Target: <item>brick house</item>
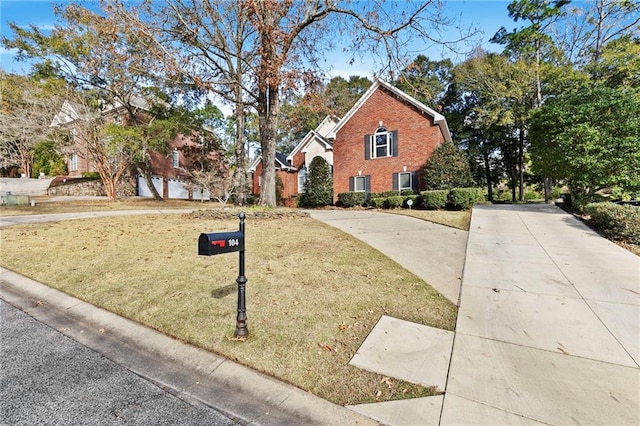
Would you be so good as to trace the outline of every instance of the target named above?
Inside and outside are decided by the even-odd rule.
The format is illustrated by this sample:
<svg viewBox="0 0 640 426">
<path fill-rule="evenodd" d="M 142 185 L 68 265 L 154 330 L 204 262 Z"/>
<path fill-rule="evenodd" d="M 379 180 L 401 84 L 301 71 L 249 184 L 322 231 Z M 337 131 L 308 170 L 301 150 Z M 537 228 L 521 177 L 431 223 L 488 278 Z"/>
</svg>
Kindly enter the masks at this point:
<svg viewBox="0 0 640 426">
<path fill-rule="evenodd" d="M 310 130 L 287 157 L 281 153 L 277 152 L 275 164 L 276 174 L 282 182 L 281 201 L 287 206 L 293 207 L 297 206 L 297 197 L 304 192 L 308 166 L 314 157 L 321 156 L 327 161 L 329 165 L 333 167 L 333 154 L 332 141 L 326 137 L 340 120 L 335 116 L 327 116 L 314 130 Z M 258 156 L 251 164 L 249 171 L 252 175 L 252 191 L 253 195 L 259 195 L 261 191 L 262 156 Z"/>
<path fill-rule="evenodd" d="M 307 133 L 303 139 L 299 142 L 291 153 L 286 158 L 297 171 L 297 194 L 303 193 L 307 174 L 307 169 L 314 157 L 319 156 L 325 159 L 331 168 L 333 167 L 333 148 L 332 141 L 326 138 L 340 120 L 337 116 L 327 116 L 315 129 Z"/>
<path fill-rule="evenodd" d="M 184 180 L 187 176 L 190 165 L 189 160 L 180 149 L 185 145 L 196 145 L 194 138 L 179 134 L 172 140 L 167 141 L 167 153 L 162 153 L 155 151 L 150 152 L 150 166 L 153 184 L 159 194 L 164 198 L 191 199 L 208 199 L 208 194 L 202 194 L 197 191 L 189 191 Z M 65 100 L 61 109 L 51 123 L 51 127 L 62 127 L 68 129 L 71 140 L 65 155 L 68 174 L 65 178 L 79 178 L 98 171 L 92 161 L 81 134 L 83 127 L 80 119 L 82 114 L 81 107 Z M 137 111 L 133 119 L 122 103 L 105 105 L 100 113 L 105 124 L 114 123 L 125 125 L 134 125 L 145 122 L 148 118 L 145 112 L 149 110 L 149 104 L 142 98 L 134 97 L 131 101 L 131 105 Z M 137 176 L 136 182 L 137 188 L 137 195 L 151 197 L 151 192 L 147 184 L 141 176 Z"/>
<path fill-rule="evenodd" d="M 350 191 L 363 192 L 382 192 L 392 190 L 424 190 L 423 172 L 425 163 L 435 149 L 445 141 L 452 141 L 446 120 L 442 115 L 400 90 L 381 80 L 377 80 L 363 95 L 327 136 L 333 143 L 333 173 L 334 203 L 337 199 L 337 194 Z"/>
</svg>

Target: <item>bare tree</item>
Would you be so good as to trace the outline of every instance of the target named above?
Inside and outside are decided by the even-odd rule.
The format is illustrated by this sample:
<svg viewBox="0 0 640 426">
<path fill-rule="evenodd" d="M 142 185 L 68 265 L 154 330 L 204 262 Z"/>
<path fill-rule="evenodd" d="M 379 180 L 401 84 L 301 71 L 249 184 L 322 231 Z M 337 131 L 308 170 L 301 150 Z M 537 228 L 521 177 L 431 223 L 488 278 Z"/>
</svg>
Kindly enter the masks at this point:
<svg viewBox="0 0 640 426">
<path fill-rule="evenodd" d="M 115 200 L 117 196 L 117 185 L 121 177 L 131 167 L 131 145 L 122 143 L 121 139 L 110 137 L 105 131 L 104 117 L 100 103 L 87 94 L 81 94 L 68 101 L 65 115 L 57 125 L 69 133 L 69 151 L 73 152 L 76 147 L 80 146 L 87 156 L 86 160 L 92 163 L 97 170 L 104 186 L 106 194 L 110 200 Z"/>
<path fill-rule="evenodd" d="M 33 153 L 36 144 L 47 138 L 51 131 L 50 125 L 61 104 L 60 87 L 55 85 L 50 81 L 46 82 L 40 81 L 34 77 L 13 75 L 0 71 L 0 91 L 2 95 L 0 115 L 0 154 L 5 165 L 12 164 L 18 164 L 28 178 L 32 175 Z"/>
<path fill-rule="evenodd" d="M 611 41 L 624 36 L 640 37 L 640 3 L 628 0 L 596 0 L 594 1 L 586 2 L 580 7 L 571 8 L 569 17 L 554 28 L 554 35 L 560 45 L 570 61 L 582 65 L 595 64 L 601 61 L 603 47 Z"/>
</svg>

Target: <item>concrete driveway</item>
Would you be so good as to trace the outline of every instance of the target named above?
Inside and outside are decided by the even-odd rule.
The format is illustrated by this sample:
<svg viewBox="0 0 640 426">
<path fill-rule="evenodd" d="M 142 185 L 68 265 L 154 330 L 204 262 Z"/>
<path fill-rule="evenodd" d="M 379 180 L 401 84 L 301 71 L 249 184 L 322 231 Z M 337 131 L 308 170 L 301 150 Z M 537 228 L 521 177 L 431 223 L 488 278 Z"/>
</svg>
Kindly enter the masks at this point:
<svg viewBox="0 0 640 426">
<path fill-rule="evenodd" d="M 312 218 L 322 221 L 346 232 L 375 248 L 421 278 L 454 304 L 458 304 L 466 243 L 468 232 L 406 216 L 369 211 L 347 210 L 315 210 L 310 212 Z"/>
<path fill-rule="evenodd" d="M 542 205 L 475 206 L 472 217 L 453 352 L 440 424 L 575 424 L 636 425 L 640 422 L 640 258 L 603 238 L 576 219 L 555 206 Z"/>
</svg>

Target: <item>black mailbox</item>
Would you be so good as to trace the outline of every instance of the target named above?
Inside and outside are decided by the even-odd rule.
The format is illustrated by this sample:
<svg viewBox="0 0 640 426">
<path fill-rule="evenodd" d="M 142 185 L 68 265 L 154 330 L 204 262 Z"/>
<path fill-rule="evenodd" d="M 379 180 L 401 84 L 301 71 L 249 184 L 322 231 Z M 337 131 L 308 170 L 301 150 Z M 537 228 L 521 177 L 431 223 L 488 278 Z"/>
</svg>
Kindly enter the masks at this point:
<svg viewBox="0 0 640 426">
<path fill-rule="evenodd" d="M 244 234 L 241 232 L 223 232 L 219 233 L 204 233 L 200 234 L 198 244 L 198 255 L 203 255 L 208 256 L 244 250 Z"/>
</svg>

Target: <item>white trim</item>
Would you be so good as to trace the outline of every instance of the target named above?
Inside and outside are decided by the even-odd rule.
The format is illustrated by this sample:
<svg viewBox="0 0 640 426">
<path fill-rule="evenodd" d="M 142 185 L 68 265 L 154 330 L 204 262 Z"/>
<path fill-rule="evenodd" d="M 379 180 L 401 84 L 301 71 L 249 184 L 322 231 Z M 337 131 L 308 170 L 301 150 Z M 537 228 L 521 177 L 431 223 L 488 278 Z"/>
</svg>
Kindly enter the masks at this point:
<svg viewBox="0 0 640 426">
<path fill-rule="evenodd" d="M 417 108 L 431 116 L 436 124 L 439 126 L 446 142 L 451 142 L 452 141 L 449 129 L 445 117 L 404 92 L 385 82 L 383 80 L 377 79 L 335 127 L 326 137 L 329 139 L 335 139 L 337 133 L 355 114 L 360 108 L 375 92 L 379 87 L 383 87 Z"/>
<path fill-rule="evenodd" d="M 354 180 L 353 184 L 354 192 L 366 192 L 366 176 L 358 175 L 359 176 L 354 176 Z M 357 183 L 358 180 L 361 180 L 363 182 L 362 187 L 363 185 L 363 189 L 362 190 L 358 190 L 357 187 L 358 186 Z"/>
<path fill-rule="evenodd" d="M 255 159 L 254 160 L 249 167 L 248 172 L 255 172 L 258 165 L 262 160 L 262 154 Z M 287 171 L 296 171 L 296 169 L 295 168 L 282 163 L 281 160 L 280 162 L 276 156 L 275 160 L 277 163 L 281 165 L 281 169 Z"/>
<path fill-rule="evenodd" d="M 293 159 L 295 155 L 299 152 L 306 153 L 309 146 L 313 141 L 317 141 L 324 146 L 325 150 L 332 151 L 333 147 L 322 135 L 311 129 L 305 136 L 296 146 L 290 154 L 286 157 L 289 162 L 293 163 Z"/>
<path fill-rule="evenodd" d="M 408 172 L 404 171 L 406 172 L 399 172 L 398 175 L 398 189 L 399 191 L 406 190 L 412 190 L 413 188 L 413 174 L 412 172 Z M 409 175 L 409 186 L 407 187 L 402 187 L 402 175 Z"/>
<path fill-rule="evenodd" d="M 258 164 L 261 162 L 262 158 L 262 156 L 260 155 L 254 159 L 250 165 L 248 169 L 248 172 L 255 172 Z"/>
</svg>

